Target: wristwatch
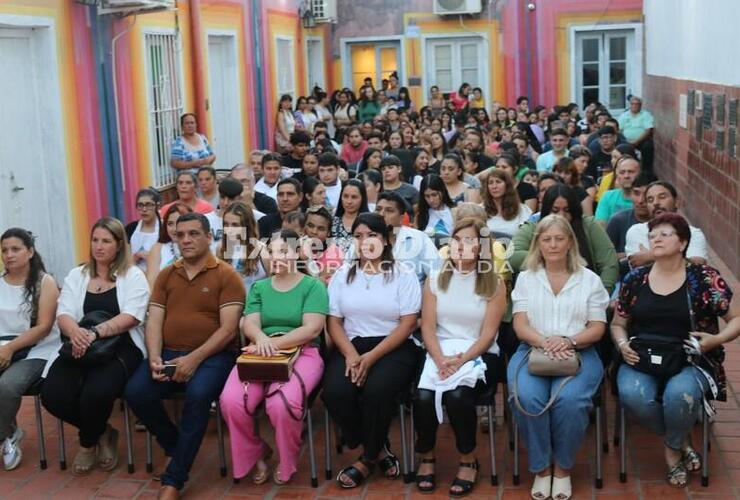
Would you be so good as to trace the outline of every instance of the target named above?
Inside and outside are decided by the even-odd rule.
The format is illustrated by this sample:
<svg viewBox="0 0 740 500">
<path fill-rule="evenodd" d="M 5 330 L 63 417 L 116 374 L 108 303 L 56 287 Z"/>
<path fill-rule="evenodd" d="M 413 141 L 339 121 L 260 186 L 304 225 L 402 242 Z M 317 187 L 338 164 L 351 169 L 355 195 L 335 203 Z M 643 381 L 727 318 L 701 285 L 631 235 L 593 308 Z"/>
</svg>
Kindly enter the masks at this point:
<svg viewBox="0 0 740 500">
<path fill-rule="evenodd" d="M 100 334 L 97 328 L 97 326 L 93 326 L 89 329 L 95 336 L 95 341 L 99 340 L 100 338 Z"/>
</svg>

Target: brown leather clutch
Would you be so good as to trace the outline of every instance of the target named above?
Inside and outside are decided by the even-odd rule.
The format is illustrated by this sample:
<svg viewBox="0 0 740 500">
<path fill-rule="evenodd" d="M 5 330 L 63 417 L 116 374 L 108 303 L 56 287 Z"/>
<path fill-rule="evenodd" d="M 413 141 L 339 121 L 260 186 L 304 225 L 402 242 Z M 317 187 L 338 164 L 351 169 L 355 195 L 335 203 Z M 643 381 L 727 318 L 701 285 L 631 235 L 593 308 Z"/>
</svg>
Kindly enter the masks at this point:
<svg viewBox="0 0 740 500">
<path fill-rule="evenodd" d="M 280 350 L 276 356 L 262 356 L 255 354 L 242 354 L 237 360 L 237 369 L 239 377 L 242 382 L 262 381 L 265 382 L 287 382 L 292 374 L 293 366 L 300 353 L 300 347 L 294 347 L 292 348 Z"/>
</svg>

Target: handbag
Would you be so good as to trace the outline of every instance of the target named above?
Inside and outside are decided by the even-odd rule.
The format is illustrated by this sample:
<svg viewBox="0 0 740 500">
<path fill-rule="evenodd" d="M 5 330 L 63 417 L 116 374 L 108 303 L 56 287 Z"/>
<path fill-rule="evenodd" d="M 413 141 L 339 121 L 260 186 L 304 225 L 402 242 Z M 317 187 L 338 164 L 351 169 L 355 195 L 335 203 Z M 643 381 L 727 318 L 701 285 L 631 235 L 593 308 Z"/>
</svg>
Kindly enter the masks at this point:
<svg viewBox="0 0 740 500">
<path fill-rule="evenodd" d="M 300 353 L 300 347 L 296 346 L 288 349 L 282 349 L 274 356 L 263 356 L 256 354 L 241 354 L 237 360 L 237 369 L 239 377 L 242 382 L 288 382 L 293 371 L 293 366 Z"/>
<path fill-rule="evenodd" d="M 670 337 L 659 335 L 645 334 L 629 338 L 629 347 L 639 355 L 639 361 L 632 367 L 637 370 L 664 380 L 678 374 L 688 363 L 688 357 L 684 350 L 683 339 L 678 337 Z"/>
<path fill-rule="evenodd" d="M 532 417 L 538 417 L 547 412 L 557 399 L 560 393 L 567 383 L 571 381 L 580 369 L 581 363 L 581 358 L 579 353 L 574 353 L 574 355 L 564 360 L 551 359 L 542 349 L 531 347 L 522 359 L 516 369 L 510 390 L 513 400 L 518 411 L 527 416 Z M 525 410 L 521 405 L 518 394 L 518 376 L 520 371 L 523 367 L 527 361 L 529 372 L 533 375 L 555 377 L 565 377 L 561 382 L 541 411 L 537 413 L 532 413 Z"/>
<path fill-rule="evenodd" d="M 120 335 L 96 339 L 88 348 L 83 356 L 78 358 L 73 356 L 72 341 L 67 337 L 63 337 L 63 342 L 59 352 L 59 356 L 65 359 L 87 367 L 104 364 L 114 359 L 120 342 L 121 342 L 126 332 L 119 334 Z M 105 311 L 93 311 L 84 315 L 77 325 L 85 329 L 89 329 L 111 319 L 113 316 Z"/>
</svg>

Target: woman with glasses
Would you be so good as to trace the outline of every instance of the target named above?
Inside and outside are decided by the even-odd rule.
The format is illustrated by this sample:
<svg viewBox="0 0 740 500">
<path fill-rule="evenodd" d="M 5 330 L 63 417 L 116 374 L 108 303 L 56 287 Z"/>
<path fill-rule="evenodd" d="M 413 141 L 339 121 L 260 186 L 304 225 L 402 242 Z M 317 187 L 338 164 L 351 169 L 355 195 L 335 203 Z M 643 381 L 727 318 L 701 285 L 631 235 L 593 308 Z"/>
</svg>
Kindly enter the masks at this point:
<svg viewBox="0 0 740 500">
<path fill-rule="evenodd" d="M 686 260 L 686 252 L 691 239 L 691 231 L 685 219 L 676 213 L 665 213 L 648 222 L 648 240 L 654 261 L 652 265 L 635 268 L 623 280 L 617 304 L 617 310 L 611 326 L 613 340 L 625 361 L 619 368 L 617 379 L 620 401 L 626 410 L 651 431 L 663 437 L 665 459 L 668 471 L 666 478 L 670 485 L 681 488 L 687 486 L 689 473 L 702 469 L 702 458 L 692 447 L 690 436 L 706 398 L 726 401 L 726 382 L 723 364 L 725 356 L 723 345 L 740 336 L 740 307 L 727 284 L 716 269 L 705 265 L 693 264 Z M 680 362 L 673 369 L 660 372 L 650 370 L 653 359 L 647 360 L 647 349 L 657 342 L 673 344 L 678 349 Z M 693 364 L 688 363 L 682 348 L 685 344 L 694 347 L 695 353 Z M 718 320 L 721 316 L 725 326 L 720 330 Z"/>
<path fill-rule="evenodd" d="M 131 222 L 125 227 L 127 238 L 129 242 L 133 256 L 134 262 L 142 271 L 146 272 L 147 268 L 147 258 L 152 247 L 158 242 L 160 234 L 160 223 L 158 211 L 161 200 L 161 196 L 158 191 L 153 188 L 144 188 L 137 193 L 136 200 L 136 209 L 139 216 L 139 220 Z"/>
</svg>

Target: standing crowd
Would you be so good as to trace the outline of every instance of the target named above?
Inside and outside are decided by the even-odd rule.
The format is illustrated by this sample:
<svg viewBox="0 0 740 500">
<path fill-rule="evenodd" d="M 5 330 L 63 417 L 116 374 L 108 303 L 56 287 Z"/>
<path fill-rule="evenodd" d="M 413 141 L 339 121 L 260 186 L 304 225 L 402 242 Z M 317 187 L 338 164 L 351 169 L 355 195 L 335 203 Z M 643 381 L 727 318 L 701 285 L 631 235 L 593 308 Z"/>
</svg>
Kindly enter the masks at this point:
<svg viewBox="0 0 740 500">
<path fill-rule="evenodd" d="M 436 490 L 436 434 L 445 419 L 453 428 L 460 465 L 448 491 L 454 497 L 469 495 L 478 479 L 476 402 L 502 383 L 509 387 L 511 411 L 527 445 L 534 500 L 571 498 L 571 472 L 588 424 L 593 397 L 610 374 L 615 379 L 621 404 L 644 425 L 664 438 L 667 482 L 683 488 L 704 460 L 692 447 L 690 430 L 705 407 L 726 397 L 723 344 L 740 336 L 740 309 L 718 271 L 708 265 L 705 235 L 679 215 L 680 197 L 672 185 L 653 176 L 653 120 L 636 95 L 629 98 L 629 109 L 616 118 L 600 103 L 532 108 L 523 96 L 511 108 L 487 102 L 482 90 L 466 84 L 448 94 L 433 85 L 425 106 L 417 107 L 394 73 L 377 89 L 368 78 L 356 96 L 350 88 L 300 97 L 282 96 L 276 108 L 275 151 L 257 150 L 222 176 L 213 168 L 218 159 L 192 112 L 181 117 L 182 135 L 173 142 L 171 165 L 176 171 L 176 199 L 164 205 L 159 190 L 144 187 L 136 196 L 137 219 L 127 224 L 106 216 L 91 228 L 89 256 L 59 284 L 45 269 L 31 232 L 9 228 L 0 237 L 4 270 L 0 284 L 0 431 L 5 470 L 15 469 L 22 459 L 23 429 L 15 423 L 22 396 L 41 382 L 41 402 L 50 413 L 78 429 L 80 447 L 72 465 L 75 476 L 117 468 L 119 432 L 108 423 L 116 400 L 122 397 L 165 452 L 167 463 L 154 476 L 161 482 L 160 499 L 178 498 L 188 479 L 215 403 L 229 428 L 234 479 L 251 475 L 253 483 L 289 484 L 297 470 L 308 396 L 319 393 L 346 446 L 359 449 L 359 458 L 341 469 L 335 481 L 343 488 L 357 488 L 375 472 L 396 479 L 402 468 L 387 439 L 399 396 L 412 393 L 417 457 L 416 486 L 422 493 Z M 274 360 L 289 353 L 293 356 L 288 380 L 252 380 L 239 374 L 237 356 Z M 274 451 L 257 428 L 255 414 L 263 406 L 274 434 Z M 181 416 L 173 421 L 162 402 L 177 393 L 184 399 Z"/>
</svg>

